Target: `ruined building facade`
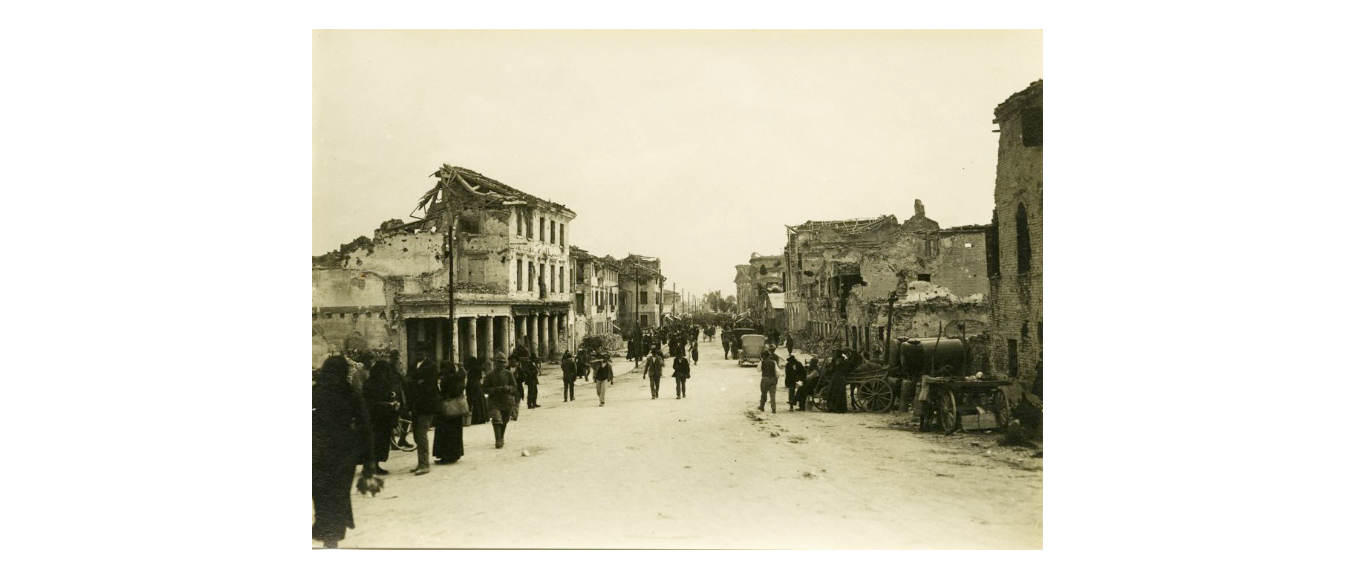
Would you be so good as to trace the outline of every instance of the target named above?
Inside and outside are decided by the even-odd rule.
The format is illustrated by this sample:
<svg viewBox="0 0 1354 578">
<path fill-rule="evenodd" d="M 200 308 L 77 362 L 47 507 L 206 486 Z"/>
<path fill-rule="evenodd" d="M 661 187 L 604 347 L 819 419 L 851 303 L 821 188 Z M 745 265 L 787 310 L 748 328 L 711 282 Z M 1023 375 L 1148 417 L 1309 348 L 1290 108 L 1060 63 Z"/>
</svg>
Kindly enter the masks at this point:
<svg viewBox="0 0 1354 578">
<path fill-rule="evenodd" d="M 370 241 L 347 244 L 340 251 L 314 260 L 312 270 L 313 334 L 335 348 L 365 347 L 398 349 L 406 363 L 420 346 L 430 348 L 439 361 L 451 354 L 463 363 L 471 355 L 485 360 L 496 352 L 511 353 L 518 343 L 542 358 L 554 358 L 568 346 L 572 291 L 570 284 L 569 224 L 576 215 L 564 206 L 533 196 L 467 169 L 447 166 L 461 186 L 487 201 L 477 208 L 461 210 L 456 217 L 449 272 L 447 218 L 441 205 L 430 206 L 425 218 L 406 224 L 398 220 L 385 223 Z M 449 287 L 454 273 L 456 325 L 449 324 Z"/>
<path fill-rule="evenodd" d="M 619 262 L 610 256 L 598 257 L 576 247 L 571 247 L 574 277 L 573 330 L 573 344 L 580 344 L 583 338 L 592 335 L 605 335 L 618 333 L 619 285 Z"/>
<path fill-rule="evenodd" d="M 917 200 L 912 218 L 900 223 L 892 214 L 870 219 L 811 221 L 787 229 L 786 262 L 786 300 L 787 322 L 794 331 L 865 352 L 883 351 L 885 338 L 935 336 L 943 326 L 957 326 L 956 321 L 973 321 L 967 324 L 976 329 L 987 323 L 986 225 L 941 229 L 938 223 L 926 217 L 923 204 Z M 890 296 L 894 296 L 892 332 L 888 330 Z"/>
<path fill-rule="evenodd" d="M 735 265 L 736 270 L 735 283 L 736 288 L 735 303 L 735 314 L 740 315 L 747 314 L 752 308 L 752 303 L 755 293 L 753 289 L 754 283 L 750 265 Z"/>
<path fill-rule="evenodd" d="M 617 317 L 619 325 L 624 333 L 631 333 L 636 329 L 657 327 L 661 324 L 662 306 L 662 285 L 667 281 L 661 274 L 661 260 L 647 258 L 632 254 L 620 260 L 620 270 L 618 276 L 619 307 Z"/>
<path fill-rule="evenodd" d="M 998 376 L 1012 380 L 1028 389 L 1033 384 L 1037 364 L 1041 361 L 1043 329 L 1042 324 L 1042 79 L 1013 95 L 995 109 L 994 122 L 1000 129 L 993 223 L 995 234 L 990 260 L 990 280 L 992 291 L 990 366 Z"/>
<path fill-rule="evenodd" d="M 786 270 L 784 253 L 767 255 L 753 253 L 750 257 L 747 271 L 751 278 L 748 297 L 748 316 L 763 325 L 765 331 L 785 331 L 787 323 L 785 318 L 784 303 L 785 280 Z"/>
</svg>

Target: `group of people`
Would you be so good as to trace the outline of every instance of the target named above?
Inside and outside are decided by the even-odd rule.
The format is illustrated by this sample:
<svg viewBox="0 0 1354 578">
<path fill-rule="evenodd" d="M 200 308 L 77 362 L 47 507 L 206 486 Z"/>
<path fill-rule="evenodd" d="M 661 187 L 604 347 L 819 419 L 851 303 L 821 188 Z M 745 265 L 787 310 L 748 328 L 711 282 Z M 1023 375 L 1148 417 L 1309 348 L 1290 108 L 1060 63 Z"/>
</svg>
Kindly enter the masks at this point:
<svg viewBox="0 0 1354 578">
<path fill-rule="evenodd" d="M 528 409 L 537 409 L 540 363 L 521 343 L 514 351 L 515 368 L 509 369 L 509 358 L 501 352 L 494 355 L 492 368 L 486 372 L 474 356 L 461 365 L 448 360 L 435 364 L 431 347 L 421 346 L 407 377 L 400 373 L 398 354 L 356 362 L 338 354 L 328 358 L 312 376 L 312 494 L 315 516 L 311 537 L 333 548 L 353 524 L 350 494 L 357 465 L 362 465 L 362 477 L 390 475 L 380 464 L 388 460 L 394 431 L 402 433 L 395 445 L 408 449 L 407 435 L 412 432 L 418 464 L 409 472 L 419 476 L 430 472 L 430 458 L 440 465 L 455 463 L 464 456 L 463 427 L 491 421 L 495 436 L 495 449 L 504 447 L 507 424 L 518 419 L 521 402 L 526 399 Z M 604 405 L 606 385 L 614 381 L 609 356 L 580 351 L 577 362 L 568 352 L 563 363 L 566 400 L 573 401 L 573 382 L 592 375 L 597 385 L 599 405 Z M 412 424 L 406 429 L 397 429 L 402 416 Z M 436 428 L 431 445 L 427 433 Z"/>
</svg>

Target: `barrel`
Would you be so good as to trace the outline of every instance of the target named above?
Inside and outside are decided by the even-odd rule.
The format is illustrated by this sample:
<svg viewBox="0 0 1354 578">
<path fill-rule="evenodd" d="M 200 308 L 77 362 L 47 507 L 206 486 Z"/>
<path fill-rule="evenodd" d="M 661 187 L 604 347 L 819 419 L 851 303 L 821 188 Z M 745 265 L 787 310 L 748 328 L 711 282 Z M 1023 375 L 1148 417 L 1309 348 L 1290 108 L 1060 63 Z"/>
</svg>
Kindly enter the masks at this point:
<svg viewBox="0 0 1354 578">
<path fill-rule="evenodd" d="M 898 338 L 891 344 L 889 355 L 901 369 L 903 376 L 910 379 L 917 379 L 923 374 L 935 376 L 962 376 L 967 370 L 966 364 L 965 345 L 960 339 L 933 338 Z"/>
</svg>

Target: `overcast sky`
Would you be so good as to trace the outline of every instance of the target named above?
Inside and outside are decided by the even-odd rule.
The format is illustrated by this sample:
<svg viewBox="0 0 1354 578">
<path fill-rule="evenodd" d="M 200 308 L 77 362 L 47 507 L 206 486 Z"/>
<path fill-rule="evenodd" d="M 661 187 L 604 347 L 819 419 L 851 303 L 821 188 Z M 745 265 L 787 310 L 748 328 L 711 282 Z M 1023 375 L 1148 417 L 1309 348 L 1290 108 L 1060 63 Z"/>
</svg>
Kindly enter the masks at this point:
<svg viewBox="0 0 1354 578">
<path fill-rule="evenodd" d="M 444 163 L 465 167 L 576 211 L 570 243 L 596 254 L 661 256 L 665 276 L 681 290 L 734 292 L 734 269 L 753 253 L 780 253 L 786 241 L 785 226 L 813 220 L 912 215 L 914 199 L 923 199 L 928 215 L 943 227 L 990 222 L 997 150 L 991 111 L 1003 100 L 1043 76 L 1041 31 L 696 32 L 316 31 L 313 38 L 313 254 L 321 254 L 374 229 L 387 218 L 407 218 L 420 196 L 435 183 L 428 175 Z"/>
</svg>

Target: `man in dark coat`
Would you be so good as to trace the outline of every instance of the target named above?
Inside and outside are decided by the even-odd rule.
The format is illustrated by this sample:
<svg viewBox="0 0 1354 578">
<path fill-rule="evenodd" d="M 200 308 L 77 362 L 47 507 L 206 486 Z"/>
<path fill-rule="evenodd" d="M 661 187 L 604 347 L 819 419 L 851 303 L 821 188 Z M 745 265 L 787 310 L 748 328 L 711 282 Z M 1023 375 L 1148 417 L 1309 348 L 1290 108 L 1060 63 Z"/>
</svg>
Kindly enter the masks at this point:
<svg viewBox="0 0 1354 578">
<path fill-rule="evenodd" d="M 792 333 L 786 337 L 785 344 L 787 352 L 787 356 L 793 353 L 795 344 L 795 341 Z"/>
<path fill-rule="evenodd" d="M 726 360 L 730 358 L 729 357 L 731 346 L 731 340 L 727 332 L 721 335 L 724 352 L 724 357 Z"/>
<path fill-rule="evenodd" d="M 597 365 L 597 369 L 593 374 L 600 406 L 604 406 L 606 389 L 608 384 L 614 383 L 612 369 L 609 356 L 598 353 L 595 361 Z"/>
<path fill-rule="evenodd" d="M 658 347 L 654 347 L 650 355 L 646 357 L 642 374 L 648 378 L 651 388 L 652 399 L 658 399 L 658 395 L 660 386 L 661 373 L 664 366 L 664 359 Z"/>
<path fill-rule="evenodd" d="M 785 367 L 785 382 L 790 402 L 790 410 L 793 411 L 796 394 L 796 386 L 804 379 L 804 367 L 793 355 L 789 355 Z"/>
<path fill-rule="evenodd" d="M 375 362 L 362 389 L 362 394 L 366 408 L 369 414 L 373 435 L 374 473 L 378 475 L 389 475 L 388 471 L 380 467 L 379 463 L 387 460 L 389 456 L 391 434 L 397 423 L 401 405 L 400 398 L 401 393 L 398 381 L 399 377 L 389 361 L 382 359 Z"/>
<path fill-rule="evenodd" d="M 537 403 L 539 381 L 538 376 L 539 371 L 536 358 L 533 355 L 525 361 L 519 362 L 517 378 L 518 382 L 518 390 L 520 393 L 524 384 L 526 387 L 526 397 L 528 405 L 528 409 L 533 409 L 540 406 Z"/>
<path fill-rule="evenodd" d="M 691 370 L 690 365 L 679 349 L 673 361 L 674 372 L 673 376 L 676 382 L 676 399 L 681 399 L 685 397 L 686 387 L 686 382 L 691 374 Z"/>
<path fill-rule="evenodd" d="M 569 352 L 564 352 L 561 362 L 561 368 L 563 375 L 564 390 L 563 395 L 563 401 L 567 402 L 572 400 L 574 396 L 574 387 L 577 376 L 576 365 L 572 356 Z"/>
<path fill-rule="evenodd" d="M 430 472 L 429 456 L 431 449 L 428 438 L 428 431 L 440 412 L 440 395 L 438 387 L 438 373 L 431 356 L 431 347 L 425 347 L 420 353 L 420 359 L 411 373 L 409 387 L 406 393 L 413 420 L 412 425 L 418 460 L 417 465 L 411 472 L 418 476 Z"/>
<path fill-rule="evenodd" d="M 501 353 L 497 353 L 494 358 L 495 368 L 485 376 L 482 388 L 488 397 L 489 416 L 495 432 L 496 448 L 503 448 L 507 423 L 518 402 L 515 392 L 515 378 L 507 368 L 507 357 Z"/>
</svg>

